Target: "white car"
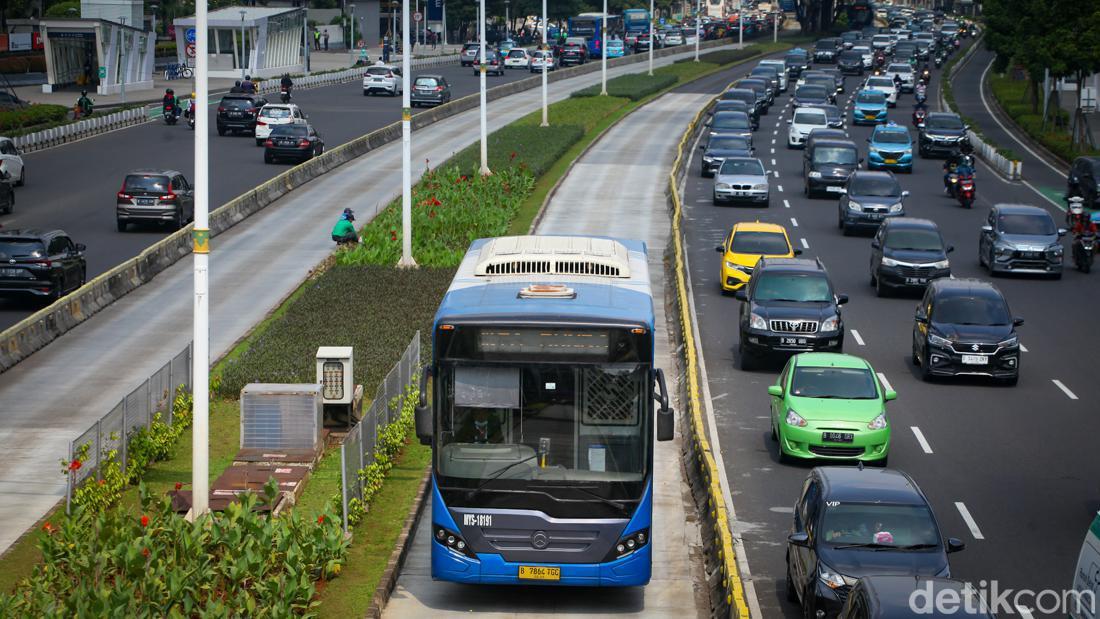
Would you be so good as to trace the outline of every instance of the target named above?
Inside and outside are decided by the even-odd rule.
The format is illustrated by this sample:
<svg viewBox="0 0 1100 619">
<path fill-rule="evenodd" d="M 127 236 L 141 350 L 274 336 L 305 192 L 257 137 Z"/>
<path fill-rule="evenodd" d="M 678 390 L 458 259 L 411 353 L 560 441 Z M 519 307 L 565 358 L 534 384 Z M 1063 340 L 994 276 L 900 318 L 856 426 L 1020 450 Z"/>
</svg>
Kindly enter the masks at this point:
<svg viewBox="0 0 1100 619">
<path fill-rule="evenodd" d="M 888 55 L 893 52 L 895 41 L 894 37 L 889 34 L 877 34 L 872 37 L 872 46 L 874 50 L 881 50 Z"/>
<path fill-rule="evenodd" d="M 891 63 L 886 70 L 885 75 L 892 80 L 896 76 L 900 76 L 902 81 L 901 88 L 902 92 L 913 92 L 916 80 L 916 76 L 911 67 L 908 63 Z"/>
<path fill-rule="evenodd" d="M 363 95 L 367 96 L 376 92 L 383 92 L 393 97 L 402 93 L 402 86 L 401 72 L 398 67 L 379 63 L 367 68 L 362 81 Z"/>
<path fill-rule="evenodd" d="M 785 61 L 780 59 L 767 59 L 759 61 L 758 65 L 775 66 L 780 72 L 780 91 L 785 91 L 788 89 L 789 79 L 789 73 Z"/>
<path fill-rule="evenodd" d="M 14 182 L 15 185 L 22 186 L 25 184 L 25 171 L 24 164 L 20 153 L 13 140 L 7 137 L 0 137 L 0 171 L 6 174 L 6 178 Z"/>
<path fill-rule="evenodd" d="M 851 49 L 861 54 L 862 58 L 862 62 L 864 69 L 870 69 L 873 64 L 874 51 L 869 47 L 865 46 L 855 46 Z"/>
<path fill-rule="evenodd" d="M 673 46 L 680 45 L 684 44 L 684 40 L 682 34 L 678 32 L 672 31 L 666 31 L 664 38 L 664 44 L 667 46 Z"/>
<path fill-rule="evenodd" d="M 290 124 L 302 124 L 306 123 L 305 116 L 296 104 L 279 104 L 265 104 L 260 110 L 257 116 L 255 136 L 257 146 L 262 146 L 265 140 L 269 137 L 274 126 Z"/>
<path fill-rule="evenodd" d="M 552 51 L 548 50 L 534 50 L 530 55 L 530 61 L 529 66 L 532 73 L 541 72 L 545 66 L 546 71 L 554 71 L 557 67 Z"/>
<path fill-rule="evenodd" d="M 813 129 L 828 128 L 828 118 L 826 112 L 820 108 L 808 107 L 801 107 L 795 109 L 792 119 L 788 120 L 789 127 L 787 145 L 791 149 L 804 147 L 806 139 Z"/>
<path fill-rule="evenodd" d="M 896 107 L 897 104 L 898 94 L 891 77 L 881 76 L 872 76 L 866 81 L 865 88 L 875 90 L 882 92 L 886 95 L 887 105 L 890 107 Z"/>
<path fill-rule="evenodd" d="M 529 68 L 531 57 L 527 50 L 523 48 L 513 48 L 507 52 L 507 54 L 504 59 L 504 65 L 506 69 L 521 68 Z"/>
</svg>

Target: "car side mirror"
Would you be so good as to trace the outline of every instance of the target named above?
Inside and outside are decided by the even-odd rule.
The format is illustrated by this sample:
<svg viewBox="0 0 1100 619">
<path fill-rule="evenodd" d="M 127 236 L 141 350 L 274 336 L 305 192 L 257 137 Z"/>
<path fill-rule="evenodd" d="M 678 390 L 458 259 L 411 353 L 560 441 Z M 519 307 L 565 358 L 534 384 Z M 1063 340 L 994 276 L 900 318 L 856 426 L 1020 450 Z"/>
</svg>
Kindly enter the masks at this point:
<svg viewBox="0 0 1100 619">
<path fill-rule="evenodd" d="M 914 318 L 916 322 L 921 323 L 926 323 L 928 319 L 926 314 L 924 312 L 922 307 L 918 307 L 915 313 Z"/>
<path fill-rule="evenodd" d="M 843 305 L 848 303 L 849 299 L 848 295 L 844 294 L 836 295 L 836 305 Z"/>
<path fill-rule="evenodd" d="M 793 119 L 787 119 L 787 124 L 793 124 Z"/>
<path fill-rule="evenodd" d="M 1013 325 L 1016 326 L 1020 326 L 1024 324 L 1024 319 L 1021 317 L 1014 317 L 1013 320 Z"/>
<path fill-rule="evenodd" d="M 711 122 L 712 121 L 708 120 L 704 122 L 704 127 L 709 127 L 711 126 Z"/>
<path fill-rule="evenodd" d="M 1064 236 L 1067 232 L 1068 231 L 1064 228 L 1059 228 L 1057 231 L 1058 236 L 1060 237 Z"/>
<path fill-rule="evenodd" d="M 945 253 L 949 253 L 953 252 L 955 248 L 953 248 L 955 247 L 950 245 L 946 247 L 945 252 Z"/>
<path fill-rule="evenodd" d="M 793 253 L 795 256 L 799 256 L 802 255 L 803 251 L 804 250 L 799 249 L 795 249 L 794 248 Z"/>
<path fill-rule="evenodd" d="M 871 247 L 874 249 L 881 249 L 881 245 L 879 241 L 877 240 L 872 240 L 871 243 Z"/>
<path fill-rule="evenodd" d="M 419 387 L 419 398 L 417 404 L 414 409 L 414 423 L 416 435 L 422 445 L 431 445 L 433 436 L 433 421 L 432 410 L 427 398 L 427 391 L 428 381 L 433 372 L 431 366 L 425 366 L 421 368 L 421 373 Z"/>
<path fill-rule="evenodd" d="M 769 385 L 768 388 L 768 392 L 770 396 L 777 397 L 783 397 L 784 390 L 782 386 L 778 385 Z"/>
<path fill-rule="evenodd" d="M 966 544 L 960 540 L 956 538 L 949 538 L 946 543 L 946 553 L 953 553 L 961 551 L 966 548 Z"/>
<path fill-rule="evenodd" d="M 706 146 L 705 144 L 701 143 L 698 148 L 701 150 L 705 150 Z"/>
<path fill-rule="evenodd" d="M 724 246 L 720 245 L 715 247 L 715 251 L 720 253 L 724 253 L 726 251 L 725 250 Z"/>
<path fill-rule="evenodd" d="M 901 194 L 901 197 L 904 198 L 909 196 L 910 195 L 910 191 L 906 190 L 903 190 Z"/>
<path fill-rule="evenodd" d="M 807 533 L 803 532 L 797 532 L 789 535 L 787 539 L 789 544 L 801 547 L 809 547 L 809 537 Z"/>
<path fill-rule="evenodd" d="M 896 400 L 897 396 L 896 391 L 892 390 L 886 390 L 884 394 L 884 401 L 891 401 Z"/>
<path fill-rule="evenodd" d="M 862 164 L 864 161 L 863 157 L 858 159 L 858 164 Z"/>
<path fill-rule="evenodd" d="M 970 130 L 970 126 L 968 125 L 964 125 L 963 129 L 965 130 L 963 131 L 968 131 Z"/>
<path fill-rule="evenodd" d="M 743 302 L 747 302 L 747 295 L 743 287 L 742 289 L 737 290 L 734 295 L 736 299 Z"/>
<path fill-rule="evenodd" d="M 981 230 L 988 233 L 993 231 L 993 227 L 990 225 L 986 224 L 981 227 Z"/>
</svg>

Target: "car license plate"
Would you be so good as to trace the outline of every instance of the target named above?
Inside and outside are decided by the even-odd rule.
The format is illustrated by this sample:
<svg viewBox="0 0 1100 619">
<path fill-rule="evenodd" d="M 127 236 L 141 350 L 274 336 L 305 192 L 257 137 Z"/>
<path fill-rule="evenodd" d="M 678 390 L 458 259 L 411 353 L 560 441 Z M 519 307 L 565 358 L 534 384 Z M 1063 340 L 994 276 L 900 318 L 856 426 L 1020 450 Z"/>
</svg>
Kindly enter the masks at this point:
<svg viewBox="0 0 1100 619">
<path fill-rule="evenodd" d="M 826 442 L 848 443 L 852 443 L 854 439 L 854 433 L 832 432 L 822 432 L 822 440 Z"/>
<path fill-rule="evenodd" d="M 886 159 L 884 160 L 886 164 L 895 164 L 897 163 L 897 159 Z"/>
<path fill-rule="evenodd" d="M 1029 258 L 1038 258 L 1040 254 L 1040 252 L 1030 251 L 1024 251 L 1026 252 L 1021 252 L 1022 257 Z"/>
<path fill-rule="evenodd" d="M 24 277 L 28 274 L 24 269 L 16 268 L 2 268 L 0 271 L 0 277 L 19 278 Z"/>
<path fill-rule="evenodd" d="M 969 365 L 988 365 L 990 359 L 986 356 L 980 355 L 962 355 L 962 363 Z"/>
<path fill-rule="evenodd" d="M 844 189 L 843 188 L 839 186 L 827 186 L 826 189 L 827 192 L 840 192 Z"/>
<path fill-rule="evenodd" d="M 864 117 L 867 120 L 874 120 L 876 117 L 876 115 L 872 114 L 865 114 Z"/>
<path fill-rule="evenodd" d="M 155 200 L 150 198 L 140 198 L 136 200 L 137 205 L 142 206 L 151 206 L 155 204 Z"/>
<path fill-rule="evenodd" d="M 520 565 L 518 569 L 518 578 L 524 580 L 539 580 L 560 581 L 560 567 L 524 566 Z"/>
<path fill-rule="evenodd" d="M 227 114 L 231 117 L 237 118 L 242 116 L 242 112 L 238 111 L 231 111 Z"/>
<path fill-rule="evenodd" d="M 915 277 L 905 277 L 905 283 L 915 285 L 922 285 L 927 284 L 928 280 L 927 278 Z"/>
<path fill-rule="evenodd" d="M 780 337 L 780 343 L 783 345 L 807 345 L 807 338 L 784 337 Z"/>
</svg>

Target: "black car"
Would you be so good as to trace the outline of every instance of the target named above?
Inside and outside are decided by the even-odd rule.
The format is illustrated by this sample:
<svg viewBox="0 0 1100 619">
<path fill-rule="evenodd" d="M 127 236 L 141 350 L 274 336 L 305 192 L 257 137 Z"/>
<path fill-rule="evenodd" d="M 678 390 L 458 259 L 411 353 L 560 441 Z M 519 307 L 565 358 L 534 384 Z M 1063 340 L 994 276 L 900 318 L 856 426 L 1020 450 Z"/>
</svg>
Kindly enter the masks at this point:
<svg viewBox="0 0 1100 619">
<path fill-rule="evenodd" d="M 739 334 L 739 356 L 741 369 L 748 370 L 756 366 L 759 359 L 770 354 L 781 353 L 785 354 L 812 351 L 843 352 L 844 327 L 839 306 L 847 302 L 847 295 L 836 295 L 827 272 L 819 259 L 783 258 L 764 258 L 759 259 L 748 285 L 736 291 L 735 296 L 740 301 Z"/>
<path fill-rule="evenodd" d="M 715 136 L 709 138 L 705 145 L 701 143 L 700 148 L 704 150 L 701 160 L 701 177 L 712 177 L 721 166 L 724 160 L 731 157 L 747 157 L 751 158 L 755 156 L 751 138 L 740 136 Z"/>
<path fill-rule="evenodd" d="M 812 148 L 815 142 L 825 140 L 848 140 L 849 136 L 844 130 L 832 128 L 813 128 L 806 138 L 804 146 L 804 159 L 812 152 Z"/>
<path fill-rule="evenodd" d="M 849 177 L 838 202 L 838 227 L 846 235 L 857 229 L 866 229 L 875 230 L 888 219 L 904 216 L 904 198 L 910 194 L 903 189 L 891 171 L 878 171 L 855 170 Z"/>
<path fill-rule="evenodd" d="M 585 44 L 574 42 L 567 42 L 562 48 L 559 61 L 561 66 L 583 64 L 587 62 L 587 50 Z"/>
<path fill-rule="evenodd" d="M 720 100 L 736 100 L 743 101 L 752 107 L 752 114 L 754 118 L 754 126 L 759 127 L 759 116 L 767 112 L 767 104 L 766 97 L 758 96 L 757 91 L 752 89 L 744 88 L 732 88 L 727 90 L 720 96 Z"/>
<path fill-rule="evenodd" d="M 844 92 L 844 85 L 845 79 L 844 75 L 840 69 L 835 67 L 824 67 L 817 70 L 822 73 L 832 77 L 834 81 L 835 88 L 837 93 Z"/>
<path fill-rule="evenodd" d="M 118 232 L 125 232 L 129 223 L 167 223 L 176 231 L 194 218 L 194 189 L 180 171 L 165 169 L 138 169 L 126 175 L 121 188 L 116 195 L 116 224 Z"/>
<path fill-rule="evenodd" d="M 834 63 L 839 53 L 843 48 L 841 39 L 837 38 L 826 38 L 816 41 L 813 52 L 813 59 L 815 63 Z"/>
<path fill-rule="evenodd" d="M 873 575 L 861 578 L 851 590 L 837 619 L 952 619 L 956 618 L 995 619 L 994 615 L 988 611 L 988 603 L 978 594 L 978 590 L 963 581 L 948 578 L 904 575 L 885 576 Z M 941 603 L 947 599 L 954 602 Z"/>
<path fill-rule="evenodd" d="M 763 97 L 766 104 L 761 114 L 766 114 L 768 109 L 774 102 L 774 97 L 772 94 L 769 81 L 765 79 L 755 78 L 743 78 L 734 83 L 734 88 L 747 88 L 752 90 L 757 94 L 758 98 Z"/>
<path fill-rule="evenodd" d="M 764 67 L 756 67 L 750 72 L 749 77 L 755 79 L 762 79 L 767 83 L 770 95 L 773 101 L 775 96 L 778 96 L 781 90 L 780 81 L 777 72 L 774 68 Z"/>
<path fill-rule="evenodd" d="M 279 125 L 273 128 L 269 137 L 264 143 L 264 163 L 275 163 L 279 159 L 291 159 L 301 161 L 306 161 L 324 152 L 324 142 L 310 124 L 294 124 L 292 125 Z"/>
<path fill-rule="evenodd" d="M 957 114 L 938 112 L 927 113 L 925 124 L 919 131 L 918 142 L 918 148 L 920 156 L 924 157 L 949 155 L 963 144 L 969 141 L 967 135 L 968 128 Z"/>
<path fill-rule="evenodd" d="M 814 468 L 807 477 L 795 506 L 792 525 L 787 539 L 786 564 L 787 598 L 801 604 L 806 617 L 836 617 L 859 579 L 869 575 L 950 576 L 950 569 L 947 554 L 964 549 L 965 545 L 955 538 L 943 540 L 937 520 L 926 496 L 907 474 L 892 469 L 830 466 Z"/>
<path fill-rule="evenodd" d="M 809 57 L 808 53 L 802 50 L 788 52 L 784 57 L 784 62 L 788 72 L 789 81 L 795 81 L 800 76 L 801 72 L 809 67 Z"/>
<path fill-rule="evenodd" d="M 257 94 L 226 94 L 221 100 L 217 109 L 216 125 L 219 136 L 223 136 L 228 132 L 239 132 L 254 133 L 259 110 L 269 102 L 264 96 Z"/>
<path fill-rule="evenodd" d="M 449 102 L 452 97 L 451 89 L 445 77 L 441 75 L 434 74 L 430 75 L 419 75 L 414 79 L 410 92 L 410 107 L 416 107 L 426 105 L 439 105 Z"/>
<path fill-rule="evenodd" d="M 835 102 L 838 90 L 834 76 L 818 69 L 813 71 L 805 72 L 802 78 L 804 85 L 820 85 L 826 90 L 830 104 Z"/>
<path fill-rule="evenodd" d="M 55 300 L 82 286 L 86 280 L 85 245 L 73 242 L 63 230 L 17 229 L 0 229 L 0 298 L 40 298 Z"/>
<path fill-rule="evenodd" d="M 710 115 L 724 111 L 731 111 L 744 112 L 750 116 L 752 128 L 754 131 L 759 129 L 759 117 L 753 105 L 742 100 L 734 99 L 719 99 L 710 109 Z"/>
<path fill-rule="evenodd" d="M 837 61 L 837 65 L 840 71 L 844 74 L 850 74 L 862 76 L 864 73 L 863 56 L 862 52 L 847 50 L 840 54 Z"/>
<path fill-rule="evenodd" d="M 842 193 L 849 176 L 863 161 L 854 142 L 847 140 L 815 140 L 812 149 L 807 147 L 803 163 L 804 195 L 809 198 L 814 198 L 823 193 L 826 195 Z"/>
<path fill-rule="evenodd" d="M 497 50 L 487 49 L 484 61 L 486 73 L 500 76 L 504 75 L 505 70 L 503 58 Z M 479 54 L 475 59 L 473 64 L 474 70 L 474 75 L 477 75 L 481 68 L 483 61 Z"/>
<path fill-rule="evenodd" d="M 979 262 L 994 275 L 1001 273 L 1017 273 L 1047 275 L 1056 279 L 1061 277 L 1064 264 L 1064 250 L 1060 239 L 1067 231 L 1057 227 L 1050 213 L 1044 209 L 1036 206 L 1017 204 L 995 204 L 981 229 L 978 248 Z"/>
<path fill-rule="evenodd" d="M 11 179 L 5 176 L 4 178 L 0 178 L 0 214 L 10 214 L 14 211 L 15 201 L 15 193 Z"/>
<path fill-rule="evenodd" d="M 931 281 L 915 313 L 912 343 L 912 360 L 920 369 L 922 379 L 929 380 L 935 376 L 975 375 L 993 377 L 1009 385 L 1016 385 L 1019 376 L 1020 348 L 1015 326 L 1023 325 L 1023 319 L 1012 315 L 1007 302 L 1001 293 L 993 284 L 975 279 L 956 279 L 944 278 Z"/>
<path fill-rule="evenodd" d="M 1078 157 L 1073 163 L 1067 177 L 1067 196 L 1081 196 L 1084 200 L 1084 204 L 1088 207 L 1095 207 L 1100 199 L 1100 157 Z"/>
<path fill-rule="evenodd" d="M 806 84 L 796 88 L 795 93 L 792 99 L 792 107 L 796 108 L 801 107 L 817 107 L 832 104 L 832 99 L 831 94 L 824 86 L 817 84 Z"/>
<path fill-rule="evenodd" d="M 876 233 L 871 245 L 872 249 L 870 261 L 870 282 L 875 287 L 877 296 L 885 296 L 890 290 L 907 289 L 923 289 L 930 281 L 951 276 L 950 262 L 947 254 L 953 251 L 954 247 L 946 244 L 936 224 L 930 220 L 904 217 L 884 221 Z"/>
<path fill-rule="evenodd" d="M 840 129 L 844 127 L 844 117 L 839 107 L 831 104 L 823 104 L 823 105 L 814 106 L 824 111 L 826 115 L 829 128 Z"/>
</svg>

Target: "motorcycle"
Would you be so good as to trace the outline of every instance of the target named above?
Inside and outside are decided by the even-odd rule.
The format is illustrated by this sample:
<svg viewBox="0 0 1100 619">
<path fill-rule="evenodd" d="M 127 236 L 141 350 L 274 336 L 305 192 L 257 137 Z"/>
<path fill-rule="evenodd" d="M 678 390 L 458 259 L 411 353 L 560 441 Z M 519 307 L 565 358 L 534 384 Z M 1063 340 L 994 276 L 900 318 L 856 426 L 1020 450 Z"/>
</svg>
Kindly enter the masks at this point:
<svg viewBox="0 0 1100 619">
<path fill-rule="evenodd" d="M 1073 243 L 1072 250 L 1074 262 L 1077 269 L 1084 273 L 1089 273 L 1093 262 L 1096 248 L 1096 235 L 1090 231 L 1076 235 Z"/>
<path fill-rule="evenodd" d="M 972 207 L 974 201 L 975 189 L 973 174 L 969 173 L 955 175 L 957 179 L 956 197 L 962 207 L 968 209 Z"/>
<path fill-rule="evenodd" d="M 166 125 L 175 125 L 178 119 L 177 112 L 174 106 L 168 105 L 163 105 L 163 114 Z"/>
<path fill-rule="evenodd" d="M 944 58 L 942 54 L 937 54 L 934 59 L 934 63 L 936 68 L 941 68 L 944 61 Z"/>
<path fill-rule="evenodd" d="M 928 85 L 930 81 L 931 77 L 931 73 L 929 69 L 924 69 L 920 76 L 920 81 L 926 85 Z"/>
<path fill-rule="evenodd" d="M 283 88 L 280 93 L 281 102 L 285 104 L 290 103 L 291 99 L 291 93 L 289 89 Z"/>
<path fill-rule="evenodd" d="M 953 170 L 948 173 L 947 184 L 947 191 L 949 196 L 954 199 L 957 198 L 957 194 L 959 181 L 959 175 Z"/>
<path fill-rule="evenodd" d="M 927 98 L 927 94 L 923 92 L 915 92 L 914 94 L 916 105 L 925 105 Z"/>
<path fill-rule="evenodd" d="M 925 109 L 916 109 L 913 113 L 912 121 L 915 128 L 921 129 L 925 127 L 927 112 Z"/>
</svg>

